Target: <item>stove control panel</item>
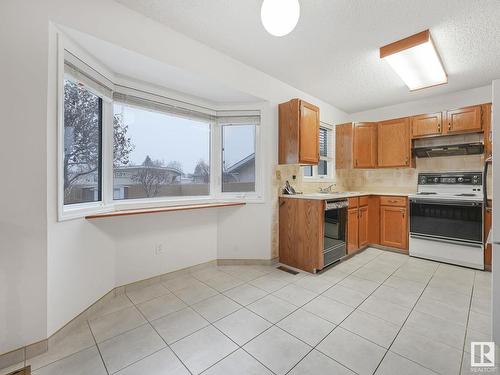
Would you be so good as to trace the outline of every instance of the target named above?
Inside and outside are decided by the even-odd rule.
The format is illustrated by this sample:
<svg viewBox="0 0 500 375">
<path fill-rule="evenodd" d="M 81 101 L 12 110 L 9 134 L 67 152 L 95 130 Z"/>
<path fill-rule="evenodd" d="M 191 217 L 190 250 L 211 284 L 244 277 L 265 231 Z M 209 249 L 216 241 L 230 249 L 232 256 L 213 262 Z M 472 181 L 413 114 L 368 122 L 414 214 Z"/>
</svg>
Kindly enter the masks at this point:
<svg viewBox="0 0 500 375">
<path fill-rule="evenodd" d="M 418 184 L 421 185 L 437 185 L 435 184 L 444 185 L 482 185 L 482 176 L 481 172 L 459 172 L 455 173 L 445 173 L 441 174 L 433 173 L 420 173 L 418 177 Z"/>
</svg>

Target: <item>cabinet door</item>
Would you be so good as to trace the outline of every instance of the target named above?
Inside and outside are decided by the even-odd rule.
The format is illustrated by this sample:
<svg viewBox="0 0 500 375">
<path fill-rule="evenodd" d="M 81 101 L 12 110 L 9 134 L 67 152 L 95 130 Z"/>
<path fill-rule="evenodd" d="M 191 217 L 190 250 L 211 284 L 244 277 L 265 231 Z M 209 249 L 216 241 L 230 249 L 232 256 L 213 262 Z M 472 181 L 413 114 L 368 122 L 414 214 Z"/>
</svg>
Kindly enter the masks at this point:
<svg viewBox="0 0 500 375">
<path fill-rule="evenodd" d="M 411 118 L 411 134 L 412 138 L 416 138 L 430 136 L 441 135 L 442 129 L 442 114 L 440 111 L 439 113 L 419 115 Z"/>
<path fill-rule="evenodd" d="M 358 243 L 360 248 L 366 246 L 368 243 L 368 233 L 369 227 L 368 222 L 368 206 L 363 206 L 359 208 L 358 229 Z"/>
<path fill-rule="evenodd" d="M 381 245 L 402 249 L 407 249 L 407 240 L 408 236 L 407 227 L 407 210 L 405 207 L 381 206 L 380 213 L 380 232 L 381 230 L 380 239 Z"/>
<path fill-rule="evenodd" d="M 377 165 L 377 123 L 357 123 L 354 127 L 353 156 L 354 168 L 375 168 Z"/>
<path fill-rule="evenodd" d="M 378 123 L 378 167 L 406 167 L 410 166 L 411 141 L 409 131 L 409 118 L 401 118 L 403 119 L 390 120 Z"/>
<path fill-rule="evenodd" d="M 335 143 L 336 141 L 335 150 L 335 165 L 336 169 L 347 169 L 352 168 L 352 156 L 353 134 L 353 127 L 352 123 L 348 123 L 344 124 L 340 124 L 335 127 Z"/>
<path fill-rule="evenodd" d="M 446 131 L 451 134 L 455 133 L 474 132 L 482 130 L 481 111 L 481 106 L 471 106 L 473 107 L 468 107 L 450 111 L 447 111 L 447 119 L 448 125 Z"/>
<path fill-rule="evenodd" d="M 359 249 L 358 242 L 358 208 L 352 208 L 348 210 L 348 224 L 347 241 L 347 245 L 348 255 L 354 252 Z"/>
<path fill-rule="evenodd" d="M 299 163 L 304 164 L 319 164 L 319 108 L 301 100 L 300 110 L 299 133 Z"/>
</svg>

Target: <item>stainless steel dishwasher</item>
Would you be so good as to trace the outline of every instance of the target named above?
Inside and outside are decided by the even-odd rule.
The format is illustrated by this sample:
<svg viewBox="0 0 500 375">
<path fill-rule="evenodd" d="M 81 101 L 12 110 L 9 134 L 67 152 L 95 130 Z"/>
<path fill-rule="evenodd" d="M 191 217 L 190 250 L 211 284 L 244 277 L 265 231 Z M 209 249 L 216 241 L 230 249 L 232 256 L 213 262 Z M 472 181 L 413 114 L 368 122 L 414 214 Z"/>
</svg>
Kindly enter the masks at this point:
<svg viewBox="0 0 500 375">
<path fill-rule="evenodd" d="M 347 254 L 346 237 L 347 218 L 348 200 L 329 200 L 325 201 L 324 228 L 324 245 L 323 249 L 324 263 L 324 267 L 325 267 L 339 260 Z"/>
</svg>

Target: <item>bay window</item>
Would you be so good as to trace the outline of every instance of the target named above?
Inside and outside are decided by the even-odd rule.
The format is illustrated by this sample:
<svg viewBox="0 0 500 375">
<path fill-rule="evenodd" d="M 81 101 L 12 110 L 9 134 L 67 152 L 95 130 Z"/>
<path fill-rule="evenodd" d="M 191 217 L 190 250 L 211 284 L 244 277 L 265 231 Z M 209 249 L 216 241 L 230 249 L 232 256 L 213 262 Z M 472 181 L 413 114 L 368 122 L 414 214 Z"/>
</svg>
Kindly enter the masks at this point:
<svg viewBox="0 0 500 375">
<path fill-rule="evenodd" d="M 259 146 L 260 110 L 230 110 L 218 111 L 171 99 L 157 94 L 118 85 L 66 50 L 64 56 L 64 71 L 60 73 L 61 81 L 59 135 L 59 220 L 80 217 L 95 212 L 100 212 L 129 207 L 148 206 L 158 201 L 160 205 L 173 203 L 177 200 L 196 202 L 202 199 L 260 199 Z"/>
<path fill-rule="evenodd" d="M 67 75 L 64 80 L 64 108 L 63 121 L 64 127 L 63 162 L 63 180 L 64 204 L 69 205 L 90 202 L 96 202 L 101 200 L 101 166 L 102 162 L 101 141 L 102 117 L 102 98 L 90 91 Z"/>
<path fill-rule="evenodd" d="M 201 120 L 182 117 L 163 112 L 137 107 L 115 102 L 114 106 L 113 125 L 114 130 L 113 143 L 113 188 L 116 193 L 114 199 L 154 198 L 161 197 L 190 196 L 209 196 L 210 176 L 210 122 Z"/>
<path fill-rule="evenodd" d="M 222 192 L 255 192 L 255 141 L 256 125 L 248 124 L 243 124 L 231 125 L 222 125 Z"/>
</svg>

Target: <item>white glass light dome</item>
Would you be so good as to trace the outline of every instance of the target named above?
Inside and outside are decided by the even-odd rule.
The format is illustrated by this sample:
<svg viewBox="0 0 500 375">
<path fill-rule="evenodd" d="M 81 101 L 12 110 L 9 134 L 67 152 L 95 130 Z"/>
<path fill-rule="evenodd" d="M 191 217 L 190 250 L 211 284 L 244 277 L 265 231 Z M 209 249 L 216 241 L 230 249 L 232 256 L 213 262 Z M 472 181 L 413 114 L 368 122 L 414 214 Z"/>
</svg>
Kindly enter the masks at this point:
<svg viewBox="0 0 500 375">
<path fill-rule="evenodd" d="M 263 26 L 271 35 L 278 36 L 284 36 L 291 32 L 296 26 L 300 16 L 300 5 L 298 0 L 264 0 L 261 7 L 261 18 Z"/>
</svg>

